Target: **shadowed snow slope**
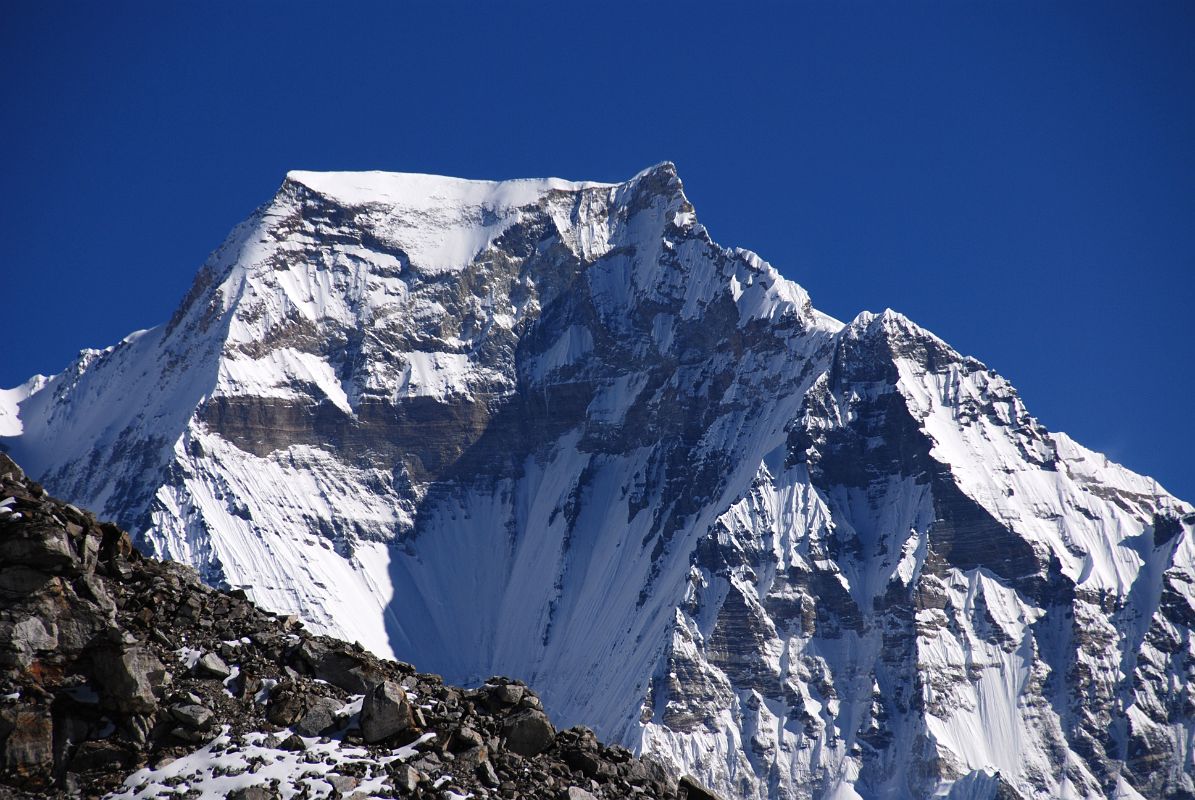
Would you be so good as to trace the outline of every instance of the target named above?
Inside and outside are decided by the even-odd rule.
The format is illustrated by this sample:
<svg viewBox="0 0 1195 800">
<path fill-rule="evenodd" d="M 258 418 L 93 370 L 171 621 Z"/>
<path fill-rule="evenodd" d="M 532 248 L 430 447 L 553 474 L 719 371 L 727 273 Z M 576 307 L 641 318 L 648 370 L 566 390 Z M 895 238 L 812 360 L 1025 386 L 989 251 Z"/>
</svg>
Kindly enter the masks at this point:
<svg viewBox="0 0 1195 800">
<path fill-rule="evenodd" d="M 863 314 L 845 325 L 814 310 L 805 292 L 751 252 L 717 246 L 697 220 L 671 164 L 658 165 L 619 185 L 542 180 L 493 183 L 406 174 L 297 172 L 209 258 L 171 322 L 101 351 L 86 351 L 61 374 L 0 394 L 0 440 L 54 491 L 120 520 L 149 552 L 194 564 L 208 583 L 245 588 L 263 606 L 299 614 L 316 627 L 466 682 L 505 672 L 528 680 L 560 724 L 584 723 L 637 749 L 656 751 L 734 798 L 1178 797 L 1193 791 L 1195 512 L 1155 484 L 1040 426 L 1007 381 L 896 313 Z"/>
</svg>

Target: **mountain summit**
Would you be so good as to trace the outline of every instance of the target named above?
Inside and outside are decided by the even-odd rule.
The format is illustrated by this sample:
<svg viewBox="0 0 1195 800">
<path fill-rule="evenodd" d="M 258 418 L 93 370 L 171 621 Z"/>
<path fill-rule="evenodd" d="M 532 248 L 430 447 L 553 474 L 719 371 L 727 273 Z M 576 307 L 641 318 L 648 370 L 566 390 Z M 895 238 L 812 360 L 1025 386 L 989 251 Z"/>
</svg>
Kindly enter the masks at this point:
<svg viewBox="0 0 1195 800">
<path fill-rule="evenodd" d="M 846 325 L 813 309 L 808 294 L 750 251 L 719 247 L 698 221 L 672 164 L 660 164 L 619 185 L 540 180 L 493 183 L 391 173 L 290 173 L 273 200 L 237 227 L 203 267 L 172 320 L 102 351 L 87 350 L 61 374 L 0 393 L 0 442 L 53 492 L 119 521 L 148 553 L 193 564 L 208 584 L 243 589 L 263 606 L 467 684 L 501 672 L 534 685 L 557 725 L 590 724 L 601 735 L 664 758 L 729 796 L 741 798 L 1189 797 L 1194 793 L 1195 511 L 1150 481 L 1042 427 L 1006 380 L 897 313 L 861 314 Z"/>
</svg>

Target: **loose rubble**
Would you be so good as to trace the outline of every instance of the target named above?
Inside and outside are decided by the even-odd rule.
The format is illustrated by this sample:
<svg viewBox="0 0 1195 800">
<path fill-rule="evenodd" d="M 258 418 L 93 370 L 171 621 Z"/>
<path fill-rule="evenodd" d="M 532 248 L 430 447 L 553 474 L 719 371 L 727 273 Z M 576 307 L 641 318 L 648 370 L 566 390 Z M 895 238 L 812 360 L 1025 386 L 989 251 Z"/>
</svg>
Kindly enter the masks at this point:
<svg viewBox="0 0 1195 800">
<path fill-rule="evenodd" d="M 377 659 L 358 646 L 307 633 L 294 618 L 280 618 L 249 603 L 242 591 L 222 592 L 203 585 L 190 567 L 141 557 L 123 531 L 48 495 L 5 455 L 0 453 L 0 500 L 13 510 L 0 518 L 0 797 L 223 798 L 270 800 L 277 798 L 560 798 L 564 800 L 714 797 L 688 778 L 678 781 L 661 765 L 617 746 L 606 747 L 585 727 L 556 732 L 535 694 L 519 682 L 495 676 L 478 688 L 456 688 L 407 664 Z"/>
</svg>

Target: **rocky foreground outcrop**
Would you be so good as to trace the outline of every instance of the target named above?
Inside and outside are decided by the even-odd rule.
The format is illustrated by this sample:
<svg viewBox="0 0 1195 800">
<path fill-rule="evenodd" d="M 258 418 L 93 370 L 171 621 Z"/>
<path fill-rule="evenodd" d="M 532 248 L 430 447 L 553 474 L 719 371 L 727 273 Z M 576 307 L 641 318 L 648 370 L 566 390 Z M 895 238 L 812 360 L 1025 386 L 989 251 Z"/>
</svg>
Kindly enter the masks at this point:
<svg viewBox="0 0 1195 800">
<path fill-rule="evenodd" d="M 690 779 L 675 780 L 660 764 L 636 758 L 625 748 L 603 746 L 587 728 L 556 731 L 535 694 L 518 682 L 495 677 L 474 690 L 449 686 L 407 664 L 377 659 L 357 646 L 305 632 L 296 619 L 279 617 L 248 602 L 243 593 L 218 591 L 201 584 L 191 567 L 141 557 L 125 532 L 47 494 L 7 456 L 0 454 L 0 796 L 228 797 L 256 800 L 279 797 L 550 798 L 712 798 Z"/>
</svg>

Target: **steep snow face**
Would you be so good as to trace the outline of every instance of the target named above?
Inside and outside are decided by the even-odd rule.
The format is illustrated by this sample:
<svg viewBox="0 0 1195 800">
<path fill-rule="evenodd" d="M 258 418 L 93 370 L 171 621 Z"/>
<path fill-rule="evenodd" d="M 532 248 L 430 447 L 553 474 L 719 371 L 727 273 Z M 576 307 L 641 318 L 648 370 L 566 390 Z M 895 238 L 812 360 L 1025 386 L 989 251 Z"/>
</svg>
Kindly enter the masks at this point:
<svg viewBox="0 0 1195 800">
<path fill-rule="evenodd" d="M 23 424 L 20 417 L 20 405 L 31 395 L 39 391 L 48 379 L 44 376 L 36 375 L 21 385 L 12 389 L 0 389 L 0 437 L 16 437 L 21 435 L 23 431 Z"/>
<path fill-rule="evenodd" d="M 502 672 L 533 682 L 559 724 L 585 723 L 638 749 L 657 752 L 733 797 L 1156 797 L 1192 792 L 1195 513 L 1154 484 L 1041 427 L 1006 381 L 895 313 L 863 314 L 846 326 L 814 310 L 806 293 L 749 251 L 719 248 L 698 222 L 673 168 L 665 163 L 618 185 L 545 180 L 492 183 L 417 175 L 297 172 L 212 255 L 170 323 L 81 357 L 64 372 L 0 394 L 0 437 L 54 491 L 122 521 L 153 553 L 193 563 L 209 582 L 244 587 L 260 603 L 464 683 Z"/>
</svg>

